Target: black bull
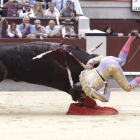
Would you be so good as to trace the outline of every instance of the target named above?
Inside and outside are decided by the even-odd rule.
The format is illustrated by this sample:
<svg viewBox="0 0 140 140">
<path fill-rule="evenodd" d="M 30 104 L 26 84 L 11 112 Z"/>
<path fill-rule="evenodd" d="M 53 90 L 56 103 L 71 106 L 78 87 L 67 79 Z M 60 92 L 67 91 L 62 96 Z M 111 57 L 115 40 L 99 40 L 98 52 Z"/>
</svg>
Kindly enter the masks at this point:
<svg viewBox="0 0 140 140">
<path fill-rule="evenodd" d="M 14 80 L 15 81 L 24 81 L 30 83 L 48 86 L 67 92 L 70 88 L 70 84 L 69 82 L 68 75 L 66 67 L 68 65 L 72 75 L 73 82 L 76 83 L 79 81 L 79 75 L 83 68 L 74 57 L 70 56 L 68 52 L 70 52 L 79 60 L 83 63 L 86 64 L 88 60 L 92 58 L 97 56 L 96 54 L 90 55 L 84 51 L 75 46 L 62 45 L 58 43 L 40 42 L 33 42 L 31 43 L 0 43 L 0 61 L 1 59 L 0 66 L 0 81 L 1 81 L 5 78 Z M 53 49 L 57 49 L 39 59 L 32 60 L 34 59 L 31 58 L 35 57 L 40 54 L 50 50 L 55 50 Z"/>
</svg>

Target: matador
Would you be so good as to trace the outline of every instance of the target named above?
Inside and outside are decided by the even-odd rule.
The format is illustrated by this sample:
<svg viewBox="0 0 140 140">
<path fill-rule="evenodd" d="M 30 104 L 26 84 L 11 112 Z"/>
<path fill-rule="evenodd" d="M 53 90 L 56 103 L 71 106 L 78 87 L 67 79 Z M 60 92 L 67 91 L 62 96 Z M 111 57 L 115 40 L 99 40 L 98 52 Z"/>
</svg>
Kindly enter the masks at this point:
<svg viewBox="0 0 140 140">
<path fill-rule="evenodd" d="M 119 56 L 118 58 L 113 56 L 106 56 L 108 57 L 99 56 L 89 60 L 86 65 L 84 70 L 81 73 L 79 77 L 79 80 L 81 84 L 81 86 L 74 86 L 74 87 L 70 89 L 69 94 L 71 94 L 73 100 L 76 101 L 78 100 L 78 102 L 80 98 L 85 98 L 83 97 L 88 96 L 94 99 L 97 99 L 103 102 L 108 102 L 110 97 L 110 90 L 108 86 L 107 85 L 107 79 L 112 75 L 113 77 L 120 86 L 123 89 L 128 92 L 130 92 L 132 88 L 133 89 L 140 86 L 140 77 L 138 77 L 134 79 L 130 82 L 128 82 L 121 67 L 125 64 L 130 48 L 130 46 L 133 40 L 137 37 L 138 37 L 138 34 L 134 32 L 131 32 L 131 36 L 130 36 L 120 52 Z M 104 92 L 103 94 L 98 91 L 100 89 L 104 86 L 105 84 Z M 94 66 L 95 64 L 99 64 L 98 65 L 95 69 Z"/>
</svg>

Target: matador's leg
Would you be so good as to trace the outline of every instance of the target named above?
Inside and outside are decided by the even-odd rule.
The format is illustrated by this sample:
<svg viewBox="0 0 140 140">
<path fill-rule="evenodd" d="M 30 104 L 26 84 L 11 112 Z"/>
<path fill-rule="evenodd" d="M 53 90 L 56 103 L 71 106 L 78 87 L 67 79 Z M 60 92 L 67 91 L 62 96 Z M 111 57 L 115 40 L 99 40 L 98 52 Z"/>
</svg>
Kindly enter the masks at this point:
<svg viewBox="0 0 140 140">
<path fill-rule="evenodd" d="M 137 37 L 135 36 L 129 36 L 129 38 L 123 47 L 121 51 L 127 54 L 129 53 L 130 48 L 132 41 Z"/>
<path fill-rule="evenodd" d="M 126 62 L 126 58 L 127 58 L 130 49 L 130 47 L 133 40 L 136 38 L 136 35 L 137 35 L 135 32 L 133 35 L 135 35 L 135 36 L 129 36 L 129 38 L 125 44 L 120 52 L 119 57 L 121 60 L 120 66 L 123 66 L 125 63 Z M 132 34 L 132 33 L 131 33 Z"/>
<path fill-rule="evenodd" d="M 130 82 L 128 82 L 120 66 L 117 61 L 114 60 L 109 58 L 106 58 L 102 64 L 96 69 L 99 74 L 103 77 L 105 81 L 112 75 L 113 77 L 120 86 L 126 91 L 128 91 L 128 92 L 137 87 L 140 86 L 140 77 L 135 78 L 135 79 Z"/>
</svg>

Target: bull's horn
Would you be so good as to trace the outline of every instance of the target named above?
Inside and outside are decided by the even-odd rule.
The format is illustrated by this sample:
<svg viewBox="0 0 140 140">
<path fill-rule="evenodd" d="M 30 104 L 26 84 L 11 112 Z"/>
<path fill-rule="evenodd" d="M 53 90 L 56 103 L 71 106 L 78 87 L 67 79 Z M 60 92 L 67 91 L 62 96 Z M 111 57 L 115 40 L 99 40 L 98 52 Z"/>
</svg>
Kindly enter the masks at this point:
<svg viewBox="0 0 140 140">
<path fill-rule="evenodd" d="M 101 43 L 97 46 L 89 50 L 88 53 L 91 54 L 98 48 L 103 44 L 103 42 Z"/>
</svg>

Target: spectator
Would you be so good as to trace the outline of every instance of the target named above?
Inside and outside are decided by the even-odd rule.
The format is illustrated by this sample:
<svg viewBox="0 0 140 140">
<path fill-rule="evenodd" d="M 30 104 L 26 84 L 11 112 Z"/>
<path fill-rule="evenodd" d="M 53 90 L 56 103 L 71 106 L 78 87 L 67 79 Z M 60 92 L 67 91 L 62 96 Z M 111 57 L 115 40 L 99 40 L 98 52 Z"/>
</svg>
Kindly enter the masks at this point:
<svg viewBox="0 0 140 140">
<path fill-rule="evenodd" d="M 43 6 L 43 7 L 45 10 L 49 8 L 48 7 L 51 2 L 51 0 L 35 0 L 41 2 Z"/>
<path fill-rule="evenodd" d="M 22 35 L 19 29 L 16 28 L 16 24 L 15 23 L 11 23 L 9 30 L 8 28 L 7 31 L 6 30 L 8 37 L 13 38 L 22 38 Z"/>
<path fill-rule="evenodd" d="M 47 25 L 46 28 L 46 33 L 48 37 L 54 37 L 55 35 L 59 35 L 59 30 L 57 26 L 55 25 L 55 21 L 54 20 L 50 20 L 49 23 L 48 27 Z"/>
<path fill-rule="evenodd" d="M 37 20 L 34 21 L 34 31 L 37 36 L 40 35 L 38 36 L 46 37 L 45 33 L 46 35 L 46 30 L 44 26 L 41 26 L 41 21 L 37 19 Z"/>
<path fill-rule="evenodd" d="M 8 23 L 5 17 L 2 17 L 0 21 L 0 38 L 2 38 L 2 25 L 4 21 L 5 21 L 8 28 Z"/>
<path fill-rule="evenodd" d="M 7 17 L 18 17 L 18 13 L 17 12 L 20 7 L 21 9 L 22 3 L 18 2 L 20 1 L 14 0 L 10 0 L 6 3 L 5 3 L 3 7 L 8 9 L 7 13 Z"/>
<path fill-rule="evenodd" d="M 140 37 L 140 33 L 139 35 L 138 32 L 138 30 L 136 29 L 134 29 L 130 32 L 136 32 L 134 33 L 138 34 L 139 37 Z M 132 34 L 130 33 L 127 35 L 130 36 Z"/>
<path fill-rule="evenodd" d="M 60 15 L 58 10 L 56 9 L 54 4 L 52 2 L 51 4 L 50 2 L 49 7 L 46 11 L 45 10 L 44 17 L 56 17 L 56 14 Z"/>
<path fill-rule="evenodd" d="M 25 17 L 23 16 L 28 15 L 30 17 L 34 17 L 33 12 L 31 9 L 29 2 L 25 2 L 23 7 L 21 7 L 23 8 L 18 11 L 19 15 L 19 17 Z"/>
<path fill-rule="evenodd" d="M 65 8 L 66 8 L 66 3 L 68 0 L 52 0 L 52 3 L 54 3 L 57 9 L 60 11 Z M 72 0 L 70 0 L 68 1 L 72 2 Z"/>
<path fill-rule="evenodd" d="M 72 27 L 73 21 L 72 23 L 70 19 L 65 19 L 65 22 L 61 22 L 65 25 L 62 25 L 61 31 L 62 29 L 62 33 L 65 37 L 65 35 L 68 36 L 71 34 L 75 34 L 75 31 L 73 25 Z"/>
<path fill-rule="evenodd" d="M 36 39 L 36 35 L 33 33 L 32 33 L 26 36 L 28 37 L 25 38 L 32 39 Z"/>
<path fill-rule="evenodd" d="M 34 17 L 43 17 L 43 10 L 41 2 L 35 2 L 33 7 L 33 11 Z"/>
<path fill-rule="evenodd" d="M 24 35 L 28 35 L 29 34 L 34 33 L 33 25 L 32 25 L 29 23 L 30 21 L 29 17 L 27 15 L 23 17 L 23 23 L 22 23 L 19 25 L 19 29 L 22 34 L 22 37 Z"/>
<path fill-rule="evenodd" d="M 113 33 L 113 28 L 110 26 L 106 26 L 104 30 L 104 32 L 108 33 L 109 36 L 124 36 L 124 34 L 122 33 Z"/>
<path fill-rule="evenodd" d="M 62 33 L 64 38 L 69 39 L 67 38 L 74 39 L 77 37 L 80 37 L 81 39 L 82 35 L 83 34 L 76 34 L 74 28 L 75 27 L 71 25 L 73 25 L 73 22 L 71 22 L 71 19 L 65 19 L 65 23 L 64 21 L 61 23 L 65 24 L 61 26 Z"/>
<path fill-rule="evenodd" d="M 61 11 L 60 12 L 60 17 L 72 17 L 73 12 L 74 14 L 73 9 L 71 9 L 72 6 L 71 1 L 67 1 L 66 4 L 66 8 Z"/>
</svg>

